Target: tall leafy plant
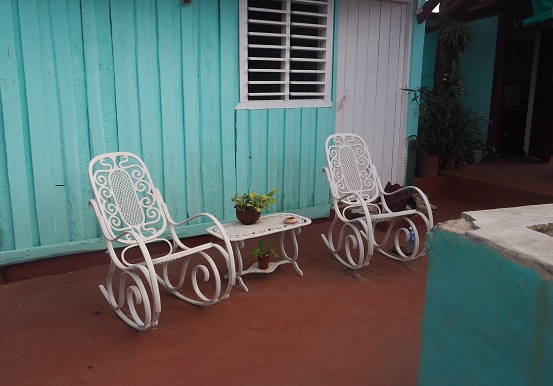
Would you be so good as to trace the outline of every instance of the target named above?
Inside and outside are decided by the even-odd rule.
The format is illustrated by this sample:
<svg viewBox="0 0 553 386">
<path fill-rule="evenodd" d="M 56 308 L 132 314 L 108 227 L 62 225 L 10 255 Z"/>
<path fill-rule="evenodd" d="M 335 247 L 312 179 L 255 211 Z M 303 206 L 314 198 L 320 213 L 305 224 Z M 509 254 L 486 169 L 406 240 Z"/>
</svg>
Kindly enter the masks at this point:
<svg viewBox="0 0 553 386">
<path fill-rule="evenodd" d="M 472 43 L 473 39 L 473 31 L 471 27 L 465 23 L 461 21 L 455 19 L 448 22 L 440 32 L 439 38 L 451 52 L 458 52 L 464 50 L 464 48 Z"/>
<path fill-rule="evenodd" d="M 479 137 L 479 127 L 483 120 L 477 113 L 463 102 L 461 97 L 465 91 L 464 82 L 460 69 L 457 65 L 449 78 L 449 87 L 439 94 L 425 87 L 408 90 L 411 94 L 418 107 L 419 116 L 417 142 L 418 146 L 418 152 L 419 156 L 432 155 L 439 155 L 443 166 L 458 167 L 466 166 L 471 160 L 473 156 L 473 150 L 482 148 L 483 144 Z"/>
<path fill-rule="evenodd" d="M 411 94 L 418 107 L 419 115 L 417 142 L 419 155 L 439 155 L 443 166 L 456 167 L 464 166 L 472 160 L 474 150 L 483 148 L 483 144 L 479 137 L 479 126 L 485 120 L 461 100 L 466 91 L 463 75 L 460 66 L 460 59 L 458 52 L 463 49 L 472 42 L 473 30 L 462 21 L 452 20 L 440 31 L 439 38 L 453 55 L 451 69 L 441 80 L 444 87 L 439 90 L 431 90 L 425 87 L 408 90 Z"/>
</svg>

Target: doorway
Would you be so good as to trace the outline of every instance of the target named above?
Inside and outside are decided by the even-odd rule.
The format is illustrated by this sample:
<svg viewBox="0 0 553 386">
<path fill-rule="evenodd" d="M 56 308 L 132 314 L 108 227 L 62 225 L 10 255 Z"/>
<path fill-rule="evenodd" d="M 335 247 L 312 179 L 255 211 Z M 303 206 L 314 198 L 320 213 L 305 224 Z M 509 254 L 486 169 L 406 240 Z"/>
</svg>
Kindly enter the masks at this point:
<svg viewBox="0 0 553 386">
<path fill-rule="evenodd" d="M 537 62 L 535 89 L 532 106 L 531 130 L 527 135 L 529 139 L 528 150 L 528 155 L 534 158 L 547 162 L 551 161 L 553 149 L 553 46 L 553 30 L 544 30 L 539 33 L 539 58 Z"/>
<path fill-rule="evenodd" d="M 509 35 L 507 45 L 505 75 L 503 91 L 503 112 L 501 134 L 500 157 L 513 157 L 524 156 L 526 153 L 524 146 L 526 127 L 531 86 L 532 64 L 533 62 L 535 31 L 521 28 L 514 28 Z"/>
<path fill-rule="evenodd" d="M 508 34 L 505 47 L 505 56 L 502 100 L 500 142 L 498 156 L 503 157 L 518 157 L 529 156 L 545 162 L 550 162 L 553 150 L 553 76 L 553 56 L 552 52 L 553 42 L 553 30 L 539 30 L 524 28 L 511 28 Z"/>
</svg>

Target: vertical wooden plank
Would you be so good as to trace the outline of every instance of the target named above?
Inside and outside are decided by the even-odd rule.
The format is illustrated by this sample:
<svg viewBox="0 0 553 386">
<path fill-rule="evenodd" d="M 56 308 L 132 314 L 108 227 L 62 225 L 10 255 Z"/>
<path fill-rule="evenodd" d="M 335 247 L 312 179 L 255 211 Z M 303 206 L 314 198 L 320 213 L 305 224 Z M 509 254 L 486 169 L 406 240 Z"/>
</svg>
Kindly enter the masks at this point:
<svg viewBox="0 0 553 386">
<path fill-rule="evenodd" d="M 407 93 L 402 90 L 408 86 L 409 69 L 408 50 L 410 35 L 411 26 L 410 9 L 410 4 L 400 4 L 400 9 L 397 16 L 400 23 L 398 58 L 399 68 L 398 79 L 396 87 L 398 91 L 396 94 L 396 138 L 394 142 L 397 144 L 394 158 L 395 162 L 392 180 L 402 184 L 404 183 L 407 166 L 407 143 L 406 139 L 407 113 Z"/>
<path fill-rule="evenodd" d="M 155 6 L 155 0 L 136 1 L 136 21 L 138 26 L 137 30 L 137 42 L 136 46 L 137 52 L 138 90 L 140 127 L 142 148 L 142 157 L 150 172 L 155 185 L 159 188 L 163 195 L 165 194 L 163 187 L 164 183 L 163 176 L 161 128 L 159 97 L 159 70 L 157 56 Z"/>
<path fill-rule="evenodd" d="M 11 202 L 8 173 L 8 167 L 6 151 L 6 143 L 5 139 L 6 135 L 4 123 L 4 118 L 2 100 L 2 82 L 0 79 L 0 252 L 3 251 L 15 249 L 15 244 L 13 230 L 13 221 L 10 202 Z M 1 57 L 2 55 L 0 52 L 0 72 L 3 70 Z M 0 28 L 0 32 L 2 32 L 1 26 Z"/>
<path fill-rule="evenodd" d="M 335 117 L 333 109 L 317 109 L 317 115 L 315 149 L 315 167 L 314 171 L 315 175 L 314 194 L 314 206 L 318 206 L 328 204 L 330 199 L 330 193 L 327 178 L 322 173 L 323 167 L 327 166 L 327 162 L 325 152 L 325 143 L 328 136 L 334 132 L 333 128 Z"/>
<path fill-rule="evenodd" d="M 4 251 L 8 248 L 13 249 L 13 224 L 10 228 L 9 226 L 12 222 L 12 215 L 10 205 L 10 197 L 9 182 L 7 170 L 8 164 L 6 154 L 6 143 L 5 139 L 4 116 L 2 104 L 2 85 L 0 82 L 0 252 Z M 0 72 L 2 69 L 2 59 L 0 59 Z"/>
<path fill-rule="evenodd" d="M 39 236 L 39 244 L 44 245 L 50 245 L 55 243 L 57 239 L 53 204 L 54 200 L 54 184 L 51 168 L 49 131 L 59 131 L 57 120 L 50 120 L 45 109 L 49 108 L 55 111 L 57 107 L 55 91 L 53 75 L 53 63 L 46 59 L 43 63 L 42 50 L 42 42 L 48 48 L 49 33 L 45 37 L 40 29 L 39 12 L 39 4 L 35 1 L 21 1 L 19 4 L 20 14 L 25 16 L 20 19 L 23 60 L 23 67 L 25 74 L 25 82 L 29 124 L 29 128 L 34 189 L 34 198 Z M 46 85 L 45 77 L 50 79 L 50 86 Z M 41 21 L 47 24 L 47 17 Z"/>
<path fill-rule="evenodd" d="M 219 33 L 220 37 L 221 91 L 221 133 L 223 176 L 224 218 L 233 218 L 234 214 L 233 204 L 230 199 L 236 191 L 236 185 L 235 146 L 236 139 L 235 132 L 235 113 L 234 108 L 239 101 L 239 77 L 238 54 L 238 2 L 234 1 L 220 1 L 219 4 L 221 17 L 220 18 L 220 29 Z"/>
<path fill-rule="evenodd" d="M 385 115 L 387 101 L 386 94 L 388 87 L 388 60 L 390 25 L 389 10 L 386 4 L 382 2 L 380 12 L 379 35 L 377 74 L 377 82 L 376 93 L 377 97 L 375 123 L 375 139 L 379 145 L 373 144 L 371 156 L 374 163 L 385 185 L 388 176 L 382 174 L 384 162 L 384 153 L 390 150 L 384 140 L 387 131 Z"/>
<path fill-rule="evenodd" d="M 268 211 L 274 212 L 283 210 L 283 193 L 282 188 L 284 180 L 283 174 L 284 170 L 283 164 L 284 154 L 284 110 L 280 109 L 268 109 L 267 136 L 267 168 L 266 172 L 267 178 L 267 190 L 276 189 L 280 189 L 276 196 L 278 202 Z"/>
<path fill-rule="evenodd" d="M 141 154 L 140 118 L 137 84 L 137 70 L 135 18 L 135 0 L 111 0 L 110 4 L 111 18 L 118 21 L 112 25 L 113 33 L 113 59 L 114 79 L 116 99 L 116 108 L 118 143 L 119 150 L 128 151 L 137 154 Z"/>
<path fill-rule="evenodd" d="M 300 132 L 300 146 L 297 148 L 299 152 L 300 164 L 299 192 L 299 196 L 298 207 L 303 208 L 309 207 L 313 205 L 313 199 L 314 177 L 313 173 L 314 165 L 314 140 L 316 132 L 313 128 L 316 128 L 316 109 L 302 109 Z"/>
<path fill-rule="evenodd" d="M 359 129 L 354 126 L 355 107 L 354 102 L 356 83 L 356 65 L 357 53 L 359 49 L 357 37 L 357 30 L 359 22 L 358 15 L 358 1 L 349 1 L 347 11 L 347 22 L 346 39 L 347 48 L 344 53 L 346 68 L 344 74 L 344 96 L 339 98 L 345 98 L 339 102 L 339 113 L 337 110 L 341 124 L 341 131 L 348 132 L 354 132 Z M 344 42 L 342 38 L 341 42 Z"/>
<path fill-rule="evenodd" d="M 82 239 L 86 240 L 99 237 L 98 223 L 86 204 L 87 200 L 92 197 L 91 187 L 88 178 L 86 170 L 91 157 L 90 137 L 88 116 L 87 109 L 86 86 L 86 74 L 84 62 L 83 27 L 81 20 L 81 6 L 80 2 L 70 1 L 66 3 L 67 9 L 66 21 L 68 24 L 69 43 L 72 77 L 72 83 L 74 99 L 73 103 L 74 115 L 74 123 L 77 133 L 78 151 L 82 172 L 80 176 L 80 186 L 82 199 L 81 203 L 76 202 L 77 208 L 80 204 L 81 213 L 83 224 L 82 223 L 83 234 Z M 60 209 L 64 203 L 60 202 L 63 198 L 59 193 L 56 197 L 57 200 L 56 207 Z"/>
<path fill-rule="evenodd" d="M 106 141 L 106 136 L 102 108 L 100 86 L 99 64 L 98 36 L 96 25 L 96 16 L 93 0 L 81 0 L 81 4 L 83 25 L 83 38 L 86 78 L 87 106 L 89 124 L 91 153 L 91 157 L 106 152 L 108 148 Z"/>
<path fill-rule="evenodd" d="M 6 153 L 6 167 L 9 186 L 10 210 L 12 214 L 13 244 L 14 249 L 33 247 L 31 215 L 30 198 L 24 171 L 28 168 L 25 156 L 26 151 L 23 135 L 24 131 L 22 119 L 21 98 L 16 57 L 17 49 L 14 33 L 14 19 L 19 16 L 14 15 L 11 0 L 0 0 L 0 35 L 6 43 L 0 50 L 0 95 L 3 112 L 4 137 Z M 2 230 L 9 230 L 8 224 L 2 224 Z"/>
<path fill-rule="evenodd" d="M 339 18 L 337 31 L 338 39 L 334 40 L 337 47 L 337 59 L 336 64 L 337 68 L 335 80 L 336 88 L 336 132 L 341 132 L 349 130 L 344 127 L 344 122 L 345 116 L 344 106 L 347 101 L 346 76 L 348 67 L 346 60 L 348 52 L 348 45 L 349 41 L 347 32 L 348 22 L 348 9 L 350 0 L 339 0 L 338 17 Z"/>
<path fill-rule="evenodd" d="M 379 112 L 377 109 L 377 102 L 378 56 L 379 37 L 380 21 L 380 2 L 375 1 L 371 1 L 367 10 L 368 28 L 368 42 L 366 49 L 369 54 L 367 64 L 367 75 L 366 88 L 367 92 L 366 101 L 365 127 L 362 136 L 366 140 L 372 158 L 375 148 L 375 141 L 378 141 L 377 133 L 380 133 L 381 128 L 377 127 L 376 117 Z"/>
<path fill-rule="evenodd" d="M 267 161 L 267 151 L 268 147 L 267 140 L 267 129 L 268 125 L 267 118 L 268 114 L 267 110 L 251 110 L 250 113 L 250 158 L 251 182 L 250 189 L 260 194 L 265 193 L 268 187 L 267 184 L 267 174 L 268 170 Z"/>
<path fill-rule="evenodd" d="M 55 61 L 54 44 L 54 38 L 52 34 L 52 14 L 57 16 L 61 13 L 55 9 L 51 12 L 50 7 L 57 8 L 53 4 L 46 2 L 37 2 L 39 36 L 35 38 L 34 42 L 38 47 L 40 58 L 40 65 L 43 100 L 38 102 L 44 105 L 45 119 L 41 124 L 39 137 L 46 136 L 49 144 L 41 146 L 48 148 L 42 151 L 47 152 L 48 163 L 38 166 L 49 174 L 48 181 L 53 191 L 53 201 L 47 204 L 47 208 L 43 210 L 50 212 L 50 216 L 43 223 L 37 215 L 38 227 L 50 227 L 56 229 L 56 240 L 49 244 L 67 242 L 72 239 L 69 227 L 70 210 L 68 209 L 69 199 L 67 192 L 69 184 L 66 178 L 66 168 L 62 146 L 62 129 L 61 124 L 63 117 L 60 113 L 60 81 L 64 82 L 64 77 L 59 78 Z M 29 105 L 29 116 L 35 113 L 34 108 Z M 74 183 L 72 189 L 79 189 L 79 183 Z M 31 156 L 35 156 L 33 146 Z M 41 138 L 34 142 L 42 143 Z M 33 134 L 31 130 L 31 144 Z M 78 212 L 83 213 L 80 207 Z M 70 130 L 75 130 L 73 125 Z M 45 244 L 41 239 L 41 244 Z"/>
<path fill-rule="evenodd" d="M 184 115 L 185 157 L 186 203 L 187 217 L 202 211 L 202 196 L 200 166 L 200 154 L 199 150 L 200 136 L 199 107 L 198 103 L 200 87 L 198 82 L 199 76 L 198 49 L 197 42 L 198 28 L 198 12 L 199 2 L 194 2 L 181 8 L 182 42 L 183 99 Z"/>
<path fill-rule="evenodd" d="M 221 194 L 212 194 L 212 192 L 220 192 L 223 183 L 222 162 L 222 148 L 220 128 L 221 124 L 220 87 L 220 71 L 219 64 L 221 59 L 219 55 L 220 51 L 219 44 L 219 13 L 217 0 L 204 0 L 199 4 L 200 22 L 199 29 L 202 31 L 198 38 L 199 52 L 201 93 L 200 98 L 200 118 L 201 122 L 200 131 L 201 141 L 199 145 L 201 150 L 201 160 L 200 169 L 202 173 L 203 202 L 205 210 L 216 215 L 221 215 L 223 211 L 223 202 L 226 198 Z"/>
<path fill-rule="evenodd" d="M 395 126 L 396 104 L 396 94 L 401 91 L 397 89 L 397 83 L 399 67 L 398 56 L 399 28 L 390 28 L 382 29 L 382 34 L 388 37 L 387 42 L 388 46 L 387 51 L 387 58 L 386 73 L 387 83 L 385 95 L 386 101 L 386 106 L 384 112 L 384 142 L 386 151 L 383 152 L 382 162 L 380 170 L 382 180 L 384 184 L 389 181 L 394 183 L 397 182 L 392 180 L 394 161 L 393 157 L 394 153 L 394 142 L 395 132 L 399 129 Z M 383 16 L 384 26 L 390 25 L 395 25 L 397 4 L 391 3 L 386 3 L 383 7 Z"/>
<path fill-rule="evenodd" d="M 173 24 L 173 50 L 175 54 L 173 55 L 175 76 L 175 118 L 177 129 L 180 133 L 180 143 L 178 144 L 179 162 L 175 168 L 175 175 L 176 183 L 175 187 L 178 191 L 179 197 L 177 202 L 172 203 L 175 215 L 180 220 L 186 218 L 186 174 L 185 163 L 186 156 L 184 150 L 185 143 L 184 116 L 183 82 L 182 59 L 182 23 L 180 9 L 184 6 L 180 3 L 174 5 L 178 8 L 172 12 Z"/>
<path fill-rule="evenodd" d="M 179 65 L 181 56 L 180 45 L 180 20 L 174 21 L 172 15 L 179 14 L 179 7 L 183 6 L 177 2 L 157 2 L 158 44 L 158 59 L 160 72 L 161 132 L 163 143 L 163 166 L 165 199 L 175 219 L 185 219 L 184 204 L 185 198 L 181 183 L 184 172 L 184 155 L 182 150 L 184 145 L 184 133 L 177 109 L 177 104 L 182 102 L 180 89 L 182 84 L 181 70 Z"/>
<path fill-rule="evenodd" d="M 390 74 L 389 98 L 390 102 L 389 114 L 387 117 L 388 122 L 388 127 L 393 128 L 389 134 L 390 147 L 391 151 L 389 155 L 390 181 L 394 183 L 400 183 L 404 182 L 397 179 L 397 166 L 403 162 L 399 158 L 400 147 L 404 145 L 400 143 L 400 133 L 403 137 L 403 127 L 400 126 L 401 116 L 400 118 L 401 109 L 401 105 L 398 100 L 398 97 L 401 93 L 401 86 L 397 86 L 401 84 L 403 69 L 403 63 L 401 59 L 401 51 L 403 48 L 402 43 L 405 38 L 402 34 L 402 28 L 392 29 L 390 36 Z M 401 17 L 401 13 L 402 4 L 398 3 L 391 3 L 391 23 L 401 26 L 404 22 Z"/>
<path fill-rule="evenodd" d="M 299 180 L 301 177 L 299 165 L 300 161 L 300 156 L 299 152 L 301 137 L 301 109 L 289 109 L 285 111 L 285 116 L 284 161 L 284 173 L 283 190 L 281 198 L 283 201 L 283 210 L 288 210 L 298 208 L 299 196 Z"/>
<path fill-rule="evenodd" d="M 241 194 L 247 192 L 250 186 L 250 175 L 249 171 L 250 160 L 249 119 L 249 110 L 238 110 L 236 113 L 236 174 L 237 182 L 236 193 Z"/>
<path fill-rule="evenodd" d="M 61 210 L 65 210 L 67 214 L 67 220 L 62 232 L 69 232 L 69 237 L 64 241 L 82 240 L 85 234 L 84 227 L 82 207 L 85 200 L 82 195 L 82 191 L 80 186 L 83 181 L 83 175 L 87 175 L 87 163 L 80 155 L 80 140 L 76 124 L 76 115 L 74 103 L 76 97 L 74 93 L 73 83 L 71 53 L 69 35 L 69 29 L 67 23 L 67 13 L 66 2 L 62 0 L 53 0 L 50 4 L 51 29 L 52 35 L 53 48 L 59 104 L 60 125 L 63 160 L 63 168 L 65 172 L 65 191 L 57 191 L 56 196 L 59 203 L 64 206 L 56 209 L 56 217 L 60 214 Z M 62 204 L 63 199 L 67 199 L 67 204 Z M 56 168 L 55 164 L 51 167 Z M 68 227 L 69 222 L 72 226 Z"/>
<path fill-rule="evenodd" d="M 367 91 L 366 93 L 367 73 L 368 69 L 367 64 L 369 52 L 366 50 L 369 33 L 367 19 L 364 18 L 368 8 L 368 3 L 363 1 L 357 2 L 357 29 L 355 37 L 358 43 L 357 46 L 355 62 L 355 79 L 353 100 L 350 102 L 353 106 L 353 121 L 352 126 L 357 134 L 362 136 L 365 130 L 370 129 L 365 126 L 366 99 Z"/>
<path fill-rule="evenodd" d="M 110 16 L 109 0 L 94 0 L 94 7 L 97 36 L 97 46 L 99 65 L 98 72 L 100 84 L 99 91 L 102 111 L 103 125 L 105 129 L 106 148 L 110 151 L 119 151 L 117 139 L 117 130 L 115 96 L 115 89 L 113 71 L 113 57 L 112 34 L 112 20 Z"/>
</svg>

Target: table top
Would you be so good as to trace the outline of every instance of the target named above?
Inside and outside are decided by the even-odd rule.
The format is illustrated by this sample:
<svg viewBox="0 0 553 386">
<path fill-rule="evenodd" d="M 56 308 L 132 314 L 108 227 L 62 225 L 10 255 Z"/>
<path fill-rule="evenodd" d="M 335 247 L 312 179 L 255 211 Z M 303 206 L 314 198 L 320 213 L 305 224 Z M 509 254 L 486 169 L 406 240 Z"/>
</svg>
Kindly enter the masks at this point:
<svg viewBox="0 0 553 386">
<path fill-rule="evenodd" d="M 239 241 L 285 231 L 307 225 L 311 224 L 311 219 L 292 213 L 275 213 L 267 215 L 262 215 L 256 223 L 251 225 L 243 225 L 238 221 L 234 221 L 229 223 L 223 224 L 223 226 L 228 235 L 230 241 Z M 212 226 L 207 229 L 209 233 L 221 239 L 221 234 L 216 226 Z M 285 223 L 284 219 L 288 217 L 295 217 L 297 222 L 290 224 Z"/>
</svg>

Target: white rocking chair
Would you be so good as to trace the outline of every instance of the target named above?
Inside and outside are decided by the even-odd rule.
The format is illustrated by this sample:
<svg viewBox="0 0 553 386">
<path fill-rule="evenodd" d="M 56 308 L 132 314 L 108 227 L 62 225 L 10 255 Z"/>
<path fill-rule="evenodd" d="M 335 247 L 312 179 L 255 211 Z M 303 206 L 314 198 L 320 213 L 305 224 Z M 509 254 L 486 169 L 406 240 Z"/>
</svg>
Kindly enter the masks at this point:
<svg viewBox="0 0 553 386">
<path fill-rule="evenodd" d="M 425 253 L 425 248 L 421 248 L 420 235 L 413 220 L 419 216 L 428 231 L 433 225 L 433 216 L 429 201 L 424 193 L 417 187 L 407 186 L 390 193 L 384 190 L 363 138 L 355 134 L 341 133 L 329 136 L 325 143 L 328 167 L 323 168 L 323 173 L 327 176 L 333 201 L 334 219 L 328 231 L 328 236 L 321 235 L 328 248 L 337 260 L 349 269 L 358 269 L 368 265 L 375 250 L 392 259 L 403 261 L 413 260 Z M 387 198 L 408 189 L 420 194 L 426 207 L 425 211 L 409 209 L 392 212 L 387 203 Z M 389 222 L 383 239 L 378 242 L 375 238 L 375 226 L 381 222 Z M 408 240 L 410 235 L 409 226 L 413 229 L 414 239 L 413 251 L 404 251 L 401 247 L 402 242 Z M 383 249 L 391 236 L 395 224 L 399 221 L 400 226 L 396 229 L 394 236 L 394 252 L 389 252 Z M 361 215 L 351 216 L 352 211 Z M 336 227 L 340 221 L 342 227 Z"/>
<path fill-rule="evenodd" d="M 183 300 L 195 305 L 212 305 L 227 297 L 235 281 L 234 256 L 228 236 L 218 220 L 208 213 L 201 213 L 178 223 L 172 219 L 160 193 L 154 186 L 144 162 L 134 154 L 125 152 L 117 152 L 95 156 L 89 164 L 89 176 L 94 196 L 89 202 L 89 206 L 96 214 L 111 259 L 111 263 L 105 286 L 100 284 L 100 290 L 119 317 L 136 330 L 145 330 L 157 325 L 161 307 L 158 282 L 168 291 Z M 224 246 L 209 242 L 195 247 L 187 247 L 177 236 L 175 227 L 200 217 L 204 217 L 218 226 Z M 226 289 L 222 290 L 221 276 L 215 263 L 214 256 L 222 257 L 228 277 Z M 182 259 L 178 275 L 170 275 L 169 266 Z M 114 242 L 125 245 L 120 251 L 116 251 Z M 151 243 L 155 243 L 156 257 L 152 256 L 153 250 Z M 157 273 L 155 268 L 158 264 L 162 273 Z M 200 286 L 199 279 L 207 282 Z M 142 305 L 139 312 L 136 305 Z M 186 279 L 189 266 L 190 273 Z"/>
</svg>

